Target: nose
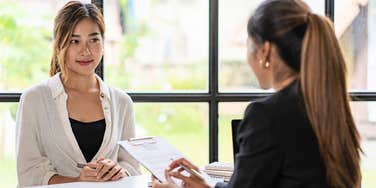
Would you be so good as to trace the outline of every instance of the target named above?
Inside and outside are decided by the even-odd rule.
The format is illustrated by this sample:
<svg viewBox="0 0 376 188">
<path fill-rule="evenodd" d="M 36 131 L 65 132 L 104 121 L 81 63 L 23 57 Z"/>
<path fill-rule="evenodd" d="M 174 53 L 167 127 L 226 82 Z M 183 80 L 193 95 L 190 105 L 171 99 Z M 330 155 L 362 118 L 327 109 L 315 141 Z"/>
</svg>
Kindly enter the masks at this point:
<svg viewBox="0 0 376 188">
<path fill-rule="evenodd" d="M 84 43 L 81 50 L 81 54 L 82 56 L 86 56 L 91 54 L 91 51 L 87 42 L 85 43 Z"/>
</svg>

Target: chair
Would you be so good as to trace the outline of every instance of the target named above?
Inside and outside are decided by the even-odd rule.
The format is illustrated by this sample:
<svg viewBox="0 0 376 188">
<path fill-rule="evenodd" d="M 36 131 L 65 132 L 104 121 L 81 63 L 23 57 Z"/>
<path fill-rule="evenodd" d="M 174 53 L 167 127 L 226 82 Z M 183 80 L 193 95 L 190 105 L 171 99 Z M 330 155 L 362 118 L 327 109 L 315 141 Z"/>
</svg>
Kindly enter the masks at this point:
<svg viewBox="0 0 376 188">
<path fill-rule="evenodd" d="M 236 139 L 237 141 L 237 132 L 239 125 L 241 121 L 241 119 L 233 119 L 231 122 L 232 139 L 233 151 L 233 160 L 235 164 L 235 159 L 236 159 L 235 157 L 236 155 L 239 151 L 239 144 L 238 146 Z"/>
</svg>

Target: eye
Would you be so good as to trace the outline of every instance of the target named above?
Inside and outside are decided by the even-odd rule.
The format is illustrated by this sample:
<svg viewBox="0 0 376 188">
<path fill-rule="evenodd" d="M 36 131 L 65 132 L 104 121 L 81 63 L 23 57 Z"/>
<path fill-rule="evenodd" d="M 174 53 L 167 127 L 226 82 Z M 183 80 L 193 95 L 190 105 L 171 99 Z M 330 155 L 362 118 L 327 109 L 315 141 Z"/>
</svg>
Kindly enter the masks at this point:
<svg viewBox="0 0 376 188">
<path fill-rule="evenodd" d="M 97 42 L 101 40 L 98 38 L 93 38 L 89 41 L 96 43 L 94 42 Z"/>
<path fill-rule="evenodd" d="M 79 41 L 75 39 L 71 39 L 73 40 L 70 40 L 70 44 L 77 44 Z"/>
</svg>

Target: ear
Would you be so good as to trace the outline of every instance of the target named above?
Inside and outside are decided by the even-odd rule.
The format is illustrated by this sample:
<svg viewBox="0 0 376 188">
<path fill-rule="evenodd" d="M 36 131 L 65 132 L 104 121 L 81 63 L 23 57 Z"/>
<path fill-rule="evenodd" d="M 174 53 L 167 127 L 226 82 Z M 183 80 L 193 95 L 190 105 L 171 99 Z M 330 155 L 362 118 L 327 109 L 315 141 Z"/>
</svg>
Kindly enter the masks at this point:
<svg viewBox="0 0 376 188">
<path fill-rule="evenodd" d="M 258 45 L 258 51 L 257 56 L 258 54 L 258 59 L 263 61 L 264 62 L 270 61 L 271 48 L 271 44 L 270 41 L 266 41 Z"/>
</svg>

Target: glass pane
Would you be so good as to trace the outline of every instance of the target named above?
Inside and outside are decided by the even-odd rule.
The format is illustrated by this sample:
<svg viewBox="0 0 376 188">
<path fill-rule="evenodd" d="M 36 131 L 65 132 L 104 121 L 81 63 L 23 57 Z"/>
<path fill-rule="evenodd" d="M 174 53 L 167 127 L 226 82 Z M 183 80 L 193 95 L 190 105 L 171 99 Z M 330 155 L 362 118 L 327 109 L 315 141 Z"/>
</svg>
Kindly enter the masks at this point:
<svg viewBox="0 0 376 188">
<path fill-rule="evenodd" d="M 228 92 L 233 91 L 241 92 L 252 91 L 262 91 L 259 90 L 257 81 L 248 64 L 245 62 L 246 58 L 246 44 L 247 34 L 246 27 L 249 16 L 262 1 L 263 0 L 256 0 L 252 1 L 246 0 L 239 0 L 235 1 L 220 1 L 219 4 L 219 85 L 220 91 Z M 307 2 L 313 11 L 320 14 L 324 15 L 324 0 L 310 0 L 305 2 Z"/>
<path fill-rule="evenodd" d="M 362 148 L 364 152 L 364 155 L 362 155 L 362 162 L 361 166 L 362 170 L 362 187 L 376 187 L 376 102 L 352 102 L 351 106 L 354 117 L 356 123 L 362 139 Z"/>
<path fill-rule="evenodd" d="M 206 91 L 208 87 L 208 14 L 209 10 L 208 5 L 208 1 L 196 0 L 185 1 L 167 0 L 160 1 L 140 0 L 122 0 L 118 1 L 110 0 L 105 0 L 104 10 L 107 27 L 107 31 L 105 43 L 105 78 L 110 84 L 119 88 L 142 92 L 152 92 L 169 91 L 173 92 L 190 91 Z"/>
<path fill-rule="evenodd" d="M 15 116 L 17 109 L 18 103 L 0 103 L 0 167 L 1 165 L 0 172 L 0 177 L 1 187 L 16 187 L 17 183 L 16 167 L 15 150 Z"/>
<path fill-rule="evenodd" d="M 376 0 L 363 1 L 355 0 L 342 0 L 340 1 L 335 1 L 335 24 L 336 34 L 339 39 L 347 61 L 350 78 L 351 89 L 355 91 L 362 90 L 369 90 L 376 91 L 376 54 L 372 52 L 376 51 Z"/>
<path fill-rule="evenodd" d="M 231 124 L 231 120 L 236 119 L 242 119 L 244 114 L 244 112 L 249 103 L 250 102 L 227 102 L 225 103 L 220 103 L 219 106 L 219 118 L 218 127 L 219 137 L 218 135 L 219 143 L 218 149 L 219 154 L 218 159 L 222 162 L 233 162 L 233 156 L 232 137 Z"/>
<path fill-rule="evenodd" d="M 362 187 L 376 187 L 376 102 L 352 102 L 351 106 L 354 118 L 362 139 L 362 148 L 364 152 L 364 155 L 362 155 L 362 161 L 361 165 L 362 173 Z M 246 107 L 249 103 L 220 103 L 219 106 L 219 161 L 226 162 L 233 162 L 232 138 L 231 135 L 231 119 L 240 119 L 243 117 L 244 111 Z"/>
<path fill-rule="evenodd" d="M 31 0 L 26 1 L 0 0 L 0 49 L 1 53 L 0 60 L 0 92 L 19 91 L 41 81 L 49 77 L 48 73 L 50 64 L 50 58 L 52 50 L 51 44 L 54 18 L 57 12 L 68 0 L 53 0 L 49 1 Z M 37 10 L 44 10 L 42 11 L 35 11 Z"/>
<path fill-rule="evenodd" d="M 200 166 L 208 164 L 209 153 L 208 122 L 208 107 L 207 103 L 135 103 L 136 125 L 136 134 L 139 136 L 160 136 L 166 139 L 170 143 L 182 152 L 182 153 L 196 164 Z"/>
</svg>

